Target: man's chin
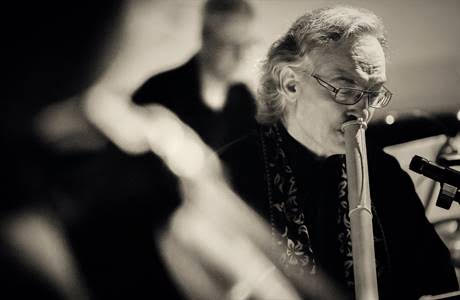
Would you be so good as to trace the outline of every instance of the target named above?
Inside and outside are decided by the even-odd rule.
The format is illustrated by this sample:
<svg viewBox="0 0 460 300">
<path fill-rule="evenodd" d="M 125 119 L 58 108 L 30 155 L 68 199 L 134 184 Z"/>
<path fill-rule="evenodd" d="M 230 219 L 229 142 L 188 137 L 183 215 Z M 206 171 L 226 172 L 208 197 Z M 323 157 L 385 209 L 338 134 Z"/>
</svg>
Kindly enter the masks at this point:
<svg viewBox="0 0 460 300">
<path fill-rule="evenodd" d="M 346 154 L 346 150 L 344 144 L 343 147 L 338 147 L 332 151 L 332 154 Z"/>
<path fill-rule="evenodd" d="M 329 156 L 339 154 L 344 154 L 346 153 L 345 142 L 343 141 L 344 142 L 337 141 L 336 143 L 331 144 L 330 143 L 328 148 L 327 146 L 326 156 Z"/>
</svg>

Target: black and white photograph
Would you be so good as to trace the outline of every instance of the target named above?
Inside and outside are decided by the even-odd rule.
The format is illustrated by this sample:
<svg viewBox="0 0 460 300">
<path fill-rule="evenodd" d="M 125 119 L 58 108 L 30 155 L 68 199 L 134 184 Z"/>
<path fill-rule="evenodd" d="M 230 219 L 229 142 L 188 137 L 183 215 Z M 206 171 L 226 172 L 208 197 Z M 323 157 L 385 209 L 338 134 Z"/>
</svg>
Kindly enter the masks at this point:
<svg viewBox="0 0 460 300">
<path fill-rule="evenodd" d="M 82 1 L 7 1 L 3 11 L 4 80 L 1 111 L 0 299 L 98 300 L 103 299 L 240 300 L 384 300 L 403 299 L 412 300 L 460 299 L 460 0 L 116 0 Z"/>
</svg>

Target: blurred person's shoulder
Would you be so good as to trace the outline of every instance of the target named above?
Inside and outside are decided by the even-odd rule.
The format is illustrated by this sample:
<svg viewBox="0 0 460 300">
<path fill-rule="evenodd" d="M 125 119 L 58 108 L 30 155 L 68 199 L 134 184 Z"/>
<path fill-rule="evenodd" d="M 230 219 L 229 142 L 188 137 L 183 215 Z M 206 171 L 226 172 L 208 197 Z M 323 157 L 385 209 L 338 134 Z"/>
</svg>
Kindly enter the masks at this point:
<svg viewBox="0 0 460 300">
<path fill-rule="evenodd" d="M 222 147 L 218 150 L 218 154 L 224 163 L 230 165 L 240 165 L 246 163 L 250 163 L 254 161 L 254 158 L 261 158 L 261 146 L 258 128 L 254 128 L 245 135 L 233 141 Z"/>
<path fill-rule="evenodd" d="M 247 134 L 237 139 L 223 147 L 217 152 L 223 163 L 227 174 L 234 184 L 242 186 L 258 177 L 263 177 L 263 156 L 259 133 L 257 129 L 254 129 Z"/>
<path fill-rule="evenodd" d="M 255 211 L 265 216 L 268 216 L 268 208 L 266 199 L 267 195 L 265 180 L 265 172 L 262 147 L 259 129 L 254 129 L 249 133 L 242 137 L 228 144 L 219 150 L 218 153 L 224 165 L 227 177 L 230 181 L 232 186 L 241 198 L 245 200 Z"/>
</svg>

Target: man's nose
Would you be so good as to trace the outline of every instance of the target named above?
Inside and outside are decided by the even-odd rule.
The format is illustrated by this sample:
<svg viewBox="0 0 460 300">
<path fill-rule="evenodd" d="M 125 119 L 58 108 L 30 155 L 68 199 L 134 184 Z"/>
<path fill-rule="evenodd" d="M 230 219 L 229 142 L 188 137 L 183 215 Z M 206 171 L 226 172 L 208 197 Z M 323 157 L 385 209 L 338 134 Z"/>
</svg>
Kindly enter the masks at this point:
<svg viewBox="0 0 460 300">
<path fill-rule="evenodd" d="M 369 122 L 372 117 L 374 110 L 374 108 L 370 107 L 368 103 L 367 95 L 363 95 L 362 99 L 357 103 L 349 106 L 347 111 L 346 112 L 347 117 L 351 119 L 354 118 L 358 119 L 362 117 L 365 122 Z"/>
</svg>

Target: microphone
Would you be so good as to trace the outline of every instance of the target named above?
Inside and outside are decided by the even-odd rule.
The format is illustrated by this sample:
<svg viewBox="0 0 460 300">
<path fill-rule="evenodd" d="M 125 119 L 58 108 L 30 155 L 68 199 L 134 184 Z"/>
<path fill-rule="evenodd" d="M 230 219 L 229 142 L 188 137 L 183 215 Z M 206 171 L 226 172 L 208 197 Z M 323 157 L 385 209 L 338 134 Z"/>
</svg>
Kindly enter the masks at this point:
<svg viewBox="0 0 460 300">
<path fill-rule="evenodd" d="M 452 201 L 456 201 L 460 203 L 460 193 L 457 192 L 460 188 L 460 172 L 451 168 L 447 167 L 440 167 L 436 165 L 432 162 L 422 157 L 415 155 L 410 162 L 409 169 L 415 172 L 425 176 L 441 183 L 442 186 L 436 205 L 443 208 L 448 209 L 450 208 Z"/>
<path fill-rule="evenodd" d="M 460 172 L 448 167 L 440 167 L 436 165 L 432 162 L 422 157 L 415 155 L 410 162 L 409 169 L 430 178 L 434 180 L 442 183 L 446 183 L 456 187 L 458 189 L 460 189 Z"/>
</svg>

